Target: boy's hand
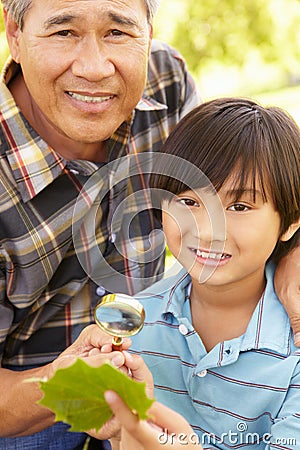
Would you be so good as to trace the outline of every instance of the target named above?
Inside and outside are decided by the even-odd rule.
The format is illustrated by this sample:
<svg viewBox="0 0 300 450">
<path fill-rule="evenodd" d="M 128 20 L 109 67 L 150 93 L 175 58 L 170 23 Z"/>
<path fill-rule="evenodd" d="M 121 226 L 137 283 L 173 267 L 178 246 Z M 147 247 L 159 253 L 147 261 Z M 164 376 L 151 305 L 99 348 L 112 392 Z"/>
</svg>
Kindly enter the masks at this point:
<svg viewBox="0 0 300 450">
<path fill-rule="evenodd" d="M 123 427 L 122 434 L 125 429 L 124 439 L 121 439 L 121 450 L 161 450 L 162 448 L 166 450 L 177 450 L 202 449 L 201 444 L 197 445 L 195 434 L 190 426 L 182 416 L 158 402 L 154 403 L 149 410 L 152 421 L 147 421 L 141 420 L 133 413 L 116 393 L 108 390 L 104 395 L 107 402 Z"/>
</svg>

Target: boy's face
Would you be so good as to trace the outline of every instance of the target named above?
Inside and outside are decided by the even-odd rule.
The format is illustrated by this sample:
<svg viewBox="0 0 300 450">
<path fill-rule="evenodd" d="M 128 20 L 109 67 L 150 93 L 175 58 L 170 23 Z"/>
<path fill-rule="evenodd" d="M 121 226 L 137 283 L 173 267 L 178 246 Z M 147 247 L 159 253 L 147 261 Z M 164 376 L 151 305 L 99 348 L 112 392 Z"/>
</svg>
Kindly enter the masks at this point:
<svg viewBox="0 0 300 450">
<path fill-rule="evenodd" d="M 169 203 L 163 203 L 163 227 L 169 249 L 190 274 L 193 280 L 199 283 L 204 281 L 208 285 L 223 287 L 240 282 L 244 283 L 247 279 L 258 280 L 263 276 L 265 264 L 275 247 L 279 237 L 280 227 L 280 218 L 271 201 L 264 202 L 261 191 L 257 190 L 254 202 L 253 193 L 251 183 L 237 202 L 235 196 L 232 179 L 228 179 L 218 193 L 225 219 L 224 241 L 221 230 L 213 234 L 213 221 L 218 219 L 207 213 L 205 206 L 194 191 L 188 191 L 178 195 Z"/>
</svg>

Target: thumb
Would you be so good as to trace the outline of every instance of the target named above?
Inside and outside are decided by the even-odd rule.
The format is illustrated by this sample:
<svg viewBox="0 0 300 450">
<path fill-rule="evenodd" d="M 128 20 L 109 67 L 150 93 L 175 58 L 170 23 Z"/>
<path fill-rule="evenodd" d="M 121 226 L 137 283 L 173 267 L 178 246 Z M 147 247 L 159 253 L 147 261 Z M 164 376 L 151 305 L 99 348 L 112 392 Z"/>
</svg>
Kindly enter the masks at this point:
<svg viewBox="0 0 300 450">
<path fill-rule="evenodd" d="M 141 444 L 144 450 L 152 450 L 158 448 L 157 443 L 157 428 L 149 425 L 147 421 L 139 419 L 137 415 L 133 413 L 121 398 L 113 391 L 105 391 L 104 397 L 121 426 L 128 433 L 123 435 L 125 441 L 127 445 L 127 448 L 131 449 L 132 447 L 140 449 L 142 447 L 136 445 L 137 442 Z"/>
<path fill-rule="evenodd" d="M 139 421 L 138 416 L 133 413 L 119 396 L 113 391 L 108 390 L 104 393 L 104 397 L 109 406 L 114 414 L 119 420 L 122 425 L 129 431 L 134 431 L 136 428 Z"/>
<path fill-rule="evenodd" d="M 146 390 L 148 397 L 152 398 L 154 394 L 154 389 L 152 373 L 151 372 L 144 361 L 141 356 L 132 354 L 126 351 L 122 352 L 125 356 L 125 364 L 131 372 L 132 377 L 135 381 L 142 382 L 146 382 Z"/>
</svg>

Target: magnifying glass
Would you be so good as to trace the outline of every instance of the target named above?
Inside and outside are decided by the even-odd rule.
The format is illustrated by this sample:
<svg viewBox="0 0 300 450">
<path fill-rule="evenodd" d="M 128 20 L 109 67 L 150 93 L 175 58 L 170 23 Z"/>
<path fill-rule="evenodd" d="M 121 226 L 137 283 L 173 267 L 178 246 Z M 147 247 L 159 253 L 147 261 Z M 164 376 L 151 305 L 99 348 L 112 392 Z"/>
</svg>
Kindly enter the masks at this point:
<svg viewBox="0 0 300 450">
<path fill-rule="evenodd" d="M 145 314 L 144 309 L 140 302 L 130 296 L 123 294 L 110 294 L 103 297 L 103 299 L 95 309 L 94 315 L 95 321 L 101 329 L 113 337 L 112 344 L 112 350 L 121 350 L 123 338 L 135 335 L 141 330 L 144 324 Z"/>
</svg>

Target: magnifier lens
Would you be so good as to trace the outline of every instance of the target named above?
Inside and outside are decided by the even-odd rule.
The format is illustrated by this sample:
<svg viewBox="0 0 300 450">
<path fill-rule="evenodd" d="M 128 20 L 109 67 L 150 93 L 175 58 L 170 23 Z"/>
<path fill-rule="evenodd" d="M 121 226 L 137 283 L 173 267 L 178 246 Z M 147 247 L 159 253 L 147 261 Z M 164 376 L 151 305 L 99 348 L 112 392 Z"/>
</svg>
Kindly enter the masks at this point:
<svg viewBox="0 0 300 450">
<path fill-rule="evenodd" d="M 95 308 L 95 321 L 102 330 L 113 336 L 122 338 L 134 335 L 140 331 L 143 326 L 145 317 L 143 306 L 138 301 L 131 297 L 123 294 L 111 294 L 104 297 L 99 305 Z"/>
</svg>

